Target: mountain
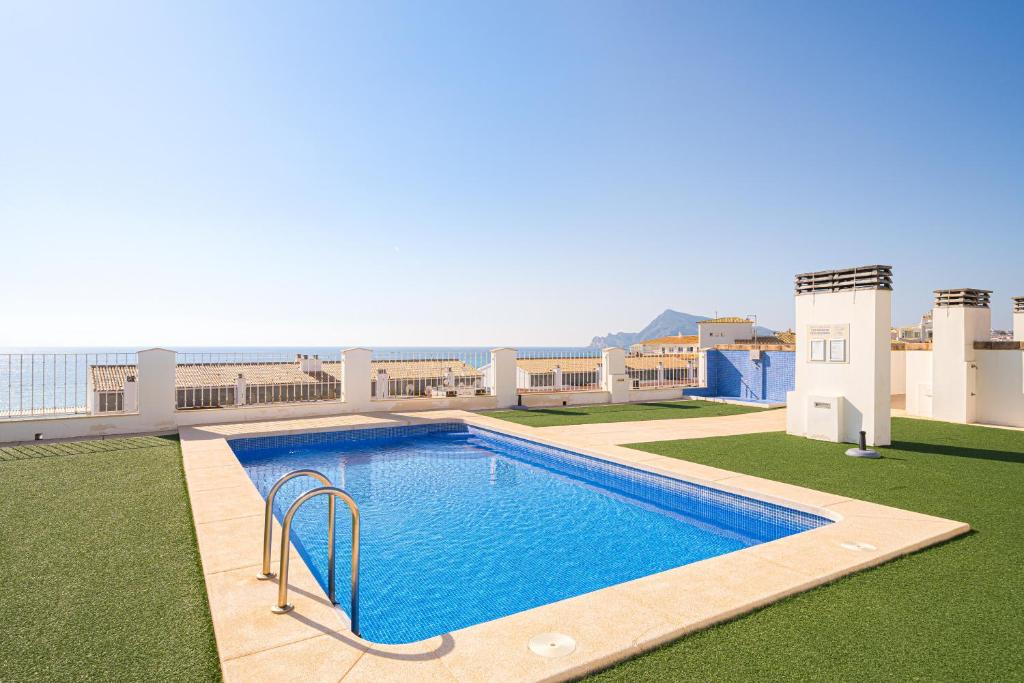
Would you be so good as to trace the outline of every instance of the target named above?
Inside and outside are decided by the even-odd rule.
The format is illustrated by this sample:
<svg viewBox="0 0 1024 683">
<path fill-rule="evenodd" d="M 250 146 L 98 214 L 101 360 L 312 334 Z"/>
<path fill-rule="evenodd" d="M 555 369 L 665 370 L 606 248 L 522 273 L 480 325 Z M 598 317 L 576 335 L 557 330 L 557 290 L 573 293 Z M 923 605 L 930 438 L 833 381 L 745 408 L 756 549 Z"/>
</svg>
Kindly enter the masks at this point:
<svg viewBox="0 0 1024 683">
<path fill-rule="evenodd" d="M 589 346 L 600 348 L 612 346 L 624 348 L 628 350 L 629 346 L 642 340 L 679 334 L 692 335 L 698 332 L 697 323 L 710 317 L 679 312 L 670 309 L 666 309 L 639 332 L 627 332 L 609 333 L 603 336 L 594 336 Z M 768 335 L 772 332 L 766 328 L 757 327 L 757 335 Z"/>
</svg>

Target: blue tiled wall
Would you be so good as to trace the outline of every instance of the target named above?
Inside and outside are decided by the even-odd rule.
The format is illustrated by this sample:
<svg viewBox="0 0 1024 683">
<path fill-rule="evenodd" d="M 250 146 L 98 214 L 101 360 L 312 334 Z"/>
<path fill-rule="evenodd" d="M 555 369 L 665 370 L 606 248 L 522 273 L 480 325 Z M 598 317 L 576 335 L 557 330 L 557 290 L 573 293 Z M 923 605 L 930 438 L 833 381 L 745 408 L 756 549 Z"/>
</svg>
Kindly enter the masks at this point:
<svg viewBox="0 0 1024 683">
<path fill-rule="evenodd" d="M 782 402 L 786 401 L 786 392 L 793 390 L 795 386 L 795 351 L 762 351 L 760 360 L 751 360 L 749 350 L 708 350 L 707 355 L 707 387 L 699 390 L 687 390 L 687 395 L 700 396 L 716 396 Z"/>
</svg>

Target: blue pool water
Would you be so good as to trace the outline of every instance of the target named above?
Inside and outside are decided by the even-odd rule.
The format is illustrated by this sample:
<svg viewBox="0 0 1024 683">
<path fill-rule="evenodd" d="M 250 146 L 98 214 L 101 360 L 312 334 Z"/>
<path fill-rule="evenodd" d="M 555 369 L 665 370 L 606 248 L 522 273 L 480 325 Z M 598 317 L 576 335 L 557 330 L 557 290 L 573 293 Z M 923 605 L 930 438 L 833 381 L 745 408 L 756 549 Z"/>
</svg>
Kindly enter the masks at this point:
<svg viewBox="0 0 1024 683">
<path fill-rule="evenodd" d="M 361 509 L 362 537 L 360 615 L 363 638 L 380 643 L 412 642 L 827 524 L 825 518 L 614 464 L 486 430 L 456 423 L 233 440 L 230 446 L 263 496 L 280 476 L 301 467 L 319 470 L 354 497 Z M 326 497 L 309 501 L 296 516 L 293 527 L 294 543 L 322 586 L 326 586 Z M 337 597 L 348 612 L 351 522 L 344 506 L 339 506 L 337 526 Z M 278 521 L 299 494 L 320 484 L 304 476 L 286 483 L 274 502 Z"/>
</svg>

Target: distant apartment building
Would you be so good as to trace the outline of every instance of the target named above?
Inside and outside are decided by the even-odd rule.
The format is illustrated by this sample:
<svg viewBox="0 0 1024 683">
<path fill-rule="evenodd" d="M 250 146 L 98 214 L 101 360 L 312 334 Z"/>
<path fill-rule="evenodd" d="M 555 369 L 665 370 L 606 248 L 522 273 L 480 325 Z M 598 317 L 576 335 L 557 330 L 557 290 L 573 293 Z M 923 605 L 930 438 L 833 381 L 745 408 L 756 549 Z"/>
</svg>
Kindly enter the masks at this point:
<svg viewBox="0 0 1024 683">
<path fill-rule="evenodd" d="M 750 340 L 755 338 L 755 327 L 753 319 L 739 317 L 719 317 L 698 322 L 698 344 L 700 349 L 707 349 L 720 344 L 733 344 L 738 343 L 742 340 Z"/>
<path fill-rule="evenodd" d="M 921 320 L 918 324 L 895 328 L 892 340 L 900 342 L 917 343 L 930 342 L 933 336 L 932 327 L 932 313 L 929 312 L 921 316 Z"/>
<path fill-rule="evenodd" d="M 651 355 L 662 354 L 695 353 L 699 351 L 699 335 L 686 335 L 678 334 L 645 340 L 630 346 L 629 352 L 636 354 Z"/>
</svg>

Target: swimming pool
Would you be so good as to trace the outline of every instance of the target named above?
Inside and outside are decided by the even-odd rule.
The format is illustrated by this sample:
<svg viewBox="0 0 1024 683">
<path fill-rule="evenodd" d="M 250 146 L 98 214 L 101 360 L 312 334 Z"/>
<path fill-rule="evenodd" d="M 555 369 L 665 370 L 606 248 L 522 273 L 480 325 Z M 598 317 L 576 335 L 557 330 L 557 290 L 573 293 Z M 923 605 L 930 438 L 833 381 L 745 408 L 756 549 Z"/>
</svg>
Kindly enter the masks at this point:
<svg viewBox="0 0 1024 683">
<path fill-rule="evenodd" d="M 283 475 L 298 468 L 315 468 L 350 493 L 360 506 L 362 532 L 360 606 L 363 638 L 380 643 L 413 642 L 828 524 L 824 517 L 640 470 L 461 423 L 436 424 L 236 439 L 229 444 L 262 496 Z M 313 499 L 296 515 L 291 539 L 321 586 L 326 586 L 326 498 Z M 348 515 L 341 509 L 337 521 L 337 595 L 348 595 L 350 551 Z M 274 500 L 278 520 L 300 494 L 320 484 L 307 477 L 288 481 Z"/>
</svg>

